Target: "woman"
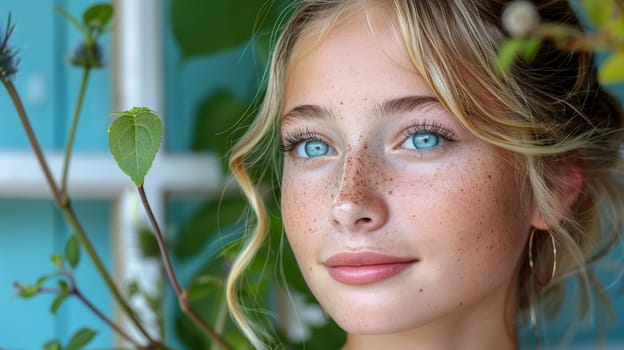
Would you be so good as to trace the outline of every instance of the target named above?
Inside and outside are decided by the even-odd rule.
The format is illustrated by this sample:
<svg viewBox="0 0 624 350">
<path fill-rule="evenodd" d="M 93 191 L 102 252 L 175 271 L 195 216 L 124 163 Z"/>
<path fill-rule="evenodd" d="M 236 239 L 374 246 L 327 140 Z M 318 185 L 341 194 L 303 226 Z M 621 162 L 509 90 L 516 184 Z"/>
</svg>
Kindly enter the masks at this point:
<svg viewBox="0 0 624 350">
<path fill-rule="evenodd" d="M 264 206 L 246 168 L 275 156 L 266 152 L 281 140 L 281 208 L 285 232 L 305 280 L 322 307 L 348 335 L 344 349 L 517 349 L 515 317 L 525 310 L 532 316 L 537 299 L 560 298 L 562 279 L 574 272 L 586 275 L 586 264 L 605 252 L 621 232 L 622 185 L 618 173 L 621 166 L 622 114 L 616 102 L 598 86 L 589 53 L 568 53 L 546 42 L 531 63 L 519 62 L 504 76 L 497 71 L 497 50 L 506 35 L 500 20 L 506 1 L 461 0 L 439 1 L 300 0 L 276 47 L 270 69 L 267 94 L 255 124 L 232 152 L 231 167 L 258 217 L 256 230 L 233 268 L 227 288 L 231 312 L 257 348 L 264 344 L 243 314 L 235 296 L 236 281 L 264 239 L 268 224 Z M 543 19 L 579 26 L 566 1 L 535 1 Z"/>
</svg>

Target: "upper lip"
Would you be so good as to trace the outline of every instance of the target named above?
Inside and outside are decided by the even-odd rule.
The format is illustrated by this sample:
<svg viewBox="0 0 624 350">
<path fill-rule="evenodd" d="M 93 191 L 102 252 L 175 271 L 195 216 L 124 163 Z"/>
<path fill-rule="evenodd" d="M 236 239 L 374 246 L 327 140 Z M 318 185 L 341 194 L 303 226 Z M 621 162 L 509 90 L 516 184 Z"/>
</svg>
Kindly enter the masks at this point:
<svg viewBox="0 0 624 350">
<path fill-rule="evenodd" d="M 359 266 L 376 265 L 391 264 L 408 263 L 417 261 L 419 259 L 406 257 L 399 257 L 375 252 L 364 251 L 360 252 L 342 252 L 331 256 L 325 261 L 325 265 L 329 267 L 348 266 Z"/>
</svg>

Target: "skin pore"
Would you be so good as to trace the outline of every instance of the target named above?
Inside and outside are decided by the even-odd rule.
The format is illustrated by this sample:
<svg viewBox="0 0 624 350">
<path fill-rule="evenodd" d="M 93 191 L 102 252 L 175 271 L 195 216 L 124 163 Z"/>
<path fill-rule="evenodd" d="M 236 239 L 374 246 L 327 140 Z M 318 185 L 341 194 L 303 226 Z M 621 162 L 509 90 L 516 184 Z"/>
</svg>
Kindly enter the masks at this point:
<svg viewBox="0 0 624 350">
<path fill-rule="evenodd" d="M 303 33 L 296 46 L 287 71 L 280 132 L 285 153 L 282 186 L 282 212 L 285 231 L 306 282 L 323 308 L 348 334 L 345 349 L 409 348 L 414 349 L 513 349 L 517 347 L 514 330 L 516 275 L 530 229 L 540 221 L 515 170 L 513 156 L 476 138 L 439 104 L 423 80 L 410 64 L 389 10 L 366 1 L 365 9 L 355 6 L 321 38 L 312 30 Z"/>
</svg>

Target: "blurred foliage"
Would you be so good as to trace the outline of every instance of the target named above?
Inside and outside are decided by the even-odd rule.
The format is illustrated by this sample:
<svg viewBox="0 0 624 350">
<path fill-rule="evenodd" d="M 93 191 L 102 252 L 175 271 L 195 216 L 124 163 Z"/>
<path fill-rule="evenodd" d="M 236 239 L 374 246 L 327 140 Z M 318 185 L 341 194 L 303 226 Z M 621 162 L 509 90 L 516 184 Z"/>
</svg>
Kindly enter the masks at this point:
<svg viewBox="0 0 624 350">
<path fill-rule="evenodd" d="M 194 57 L 213 54 L 230 49 L 251 39 L 257 33 L 272 29 L 276 21 L 277 15 L 277 7 L 273 5 L 271 1 L 263 0 L 211 1 L 200 0 L 173 0 L 171 10 L 171 21 L 175 38 L 184 60 Z"/>
<path fill-rule="evenodd" d="M 541 21 L 537 12 L 529 1 L 519 0 L 511 2 L 503 14 L 503 23 L 508 32 L 512 37 L 506 40 L 499 50 L 498 65 L 499 70 L 504 73 L 510 70 L 516 60 L 521 59 L 530 62 L 536 54 L 544 40 L 550 40 L 562 49 L 570 51 L 592 51 L 605 57 L 604 61 L 600 64 L 598 78 L 599 82 L 604 85 L 616 84 L 624 81 L 624 0 L 585 0 L 571 1 L 580 18 L 584 20 L 588 30 L 582 31 L 566 24 Z"/>
<path fill-rule="evenodd" d="M 23 285 L 17 282 L 13 283 L 17 293 L 20 298 L 27 299 L 43 294 L 51 294 L 55 296 L 50 306 L 50 312 L 55 315 L 59 309 L 69 297 L 85 298 L 79 290 L 74 275 L 74 271 L 80 263 L 81 251 L 80 243 L 75 235 L 71 235 L 66 241 L 64 249 L 64 254 L 53 254 L 50 258 L 50 262 L 56 272 L 40 276 L 34 284 L 29 284 Z M 87 328 L 81 328 L 72 335 L 67 344 L 64 347 L 59 339 L 53 339 L 48 341 L 42 346 L 44 350 L 79 350 L 84 348 L 97 336 L 97 331 Z M 51 282 L 56 282 L 56 288 L 50 286 Z"/>
<path fill-rule="evenodd" d="M 224 286 L 229 267 L 237 254 L 240 241 L 246 229 L 248 208 L 246 200 L 238 195 L 215 198 L 200 205 L 171 241 L 172 253 L 177 262 L 192 262 L 192 266 L 200 266 L 194 273 L 189 291 L 192 304 L 237 349 L 251 348 L 245 338 L 230 319 L 225 303 Z M 277 27 L 278 18 L 288 5 L 287 1 L 246 0 L 228 1 L 172 0 L 170 13 L 174 36 L 184 62 L 192 59 L 217 55 L 242 45 L 253 49 L 256 61 L 263 65 L 267 64 L 270 33 Z M 330 320 L 319 326 L 309 325 L 308 337 L 304 340 L 290 340 L 280 328 L 280 313 L 278 295 L 284 288 L 303 295 L 306 304 L 316 303 L 301 275 L 293 255 L 282 234 L 282 227 L 277 203 L 273 200 L 269 205 L 269 214 L 272 218 L 269 238 L 253 262 L 242 282 L 240 293 L 245 305 L 252 310 L 250 317 L 266 327 L 274 335 L 277 347 L 289 349 L 316 349 L 339 348 L 344 342 L 344 333 Z M 210 151 L 215 153 L 227 171 L 227 155 L 233 144 L 252 122 L 258 101 L 253 95 L 246 99 L 235 97 L 230 91 L 219 89 L 206 92 L 196 108 L 194 132 L 191 146 L 193 151 Z M 180 311 L 176 311 L 174 325 L 176 335 L 188 349 L 209 349 L 213 346 L 209 338 L 187 320 Z M 266 198 L 279 198 L 278 193 L 269 193 Z M 266 188 L 278 188 L 270 183 L 265 183 Z M 250 76 L 248 81 L 256 80 L 256 76 Z"/>
<path fill-rule="evenodd" d="M 70 64 L 77 67 L 92 68 L 102 68 L 104 65 L 102 51 L 99 41 L 100 36 L 111 31 L 111 24 L 113 16 L 113 8 L 111 4 L 103 3 L 90 6 L 83 14 L 81 22 L 61 7 L 56 6 L 55 10 L 63 16 L 82 34 L 83 40 L 78 43 L 70 58 Z"/>
<path fill-rule="evenodd" d="M 194 132 L 191 146 L 194 151 L 214 151 L 222 161 L 223 169 L 227 169 L 227 154 L 233 143 L 237 139 L 243 134 L 246 129 L 245 125 L 249 125 L 253 117 L 250 113 L 246 113 L 252 102 L 249 100 L 239 100 L 228 91 L 224 90 L 210 92 L 200 103 L 195 120 Z"/>
<path fill-rule="evenodd" d="M 58 340 L 54 340 L 47 342 L 43 346 L 43 350 L 80 350 L 86 347 L 93 339 L 97 334 L 97 332 L 91 329 L 86 328 L 82 328 L 75 333 L 69 341 L 66 346 L 62 346 L 62 345 Z"/>
</svg>

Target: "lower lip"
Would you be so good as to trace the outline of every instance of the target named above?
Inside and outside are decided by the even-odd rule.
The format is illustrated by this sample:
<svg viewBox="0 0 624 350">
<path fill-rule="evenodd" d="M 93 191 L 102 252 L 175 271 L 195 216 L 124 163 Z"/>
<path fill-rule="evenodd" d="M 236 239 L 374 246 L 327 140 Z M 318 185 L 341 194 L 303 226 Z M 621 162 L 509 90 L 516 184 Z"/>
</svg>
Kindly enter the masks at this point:
<svg viewBox="0 0 624 350">
<path fill-rule="evenodd" d="M 328 267 L 329 273 L 333 279 L 339 282 L 350 285 L 364 285 L 371 284 L 383 281 L 397 275 L 412 265 L 415 262 L 407 262 L 403 263 L 379 264 L 372 265 L 352 266 L 334 266 Z"/>
</svg>

